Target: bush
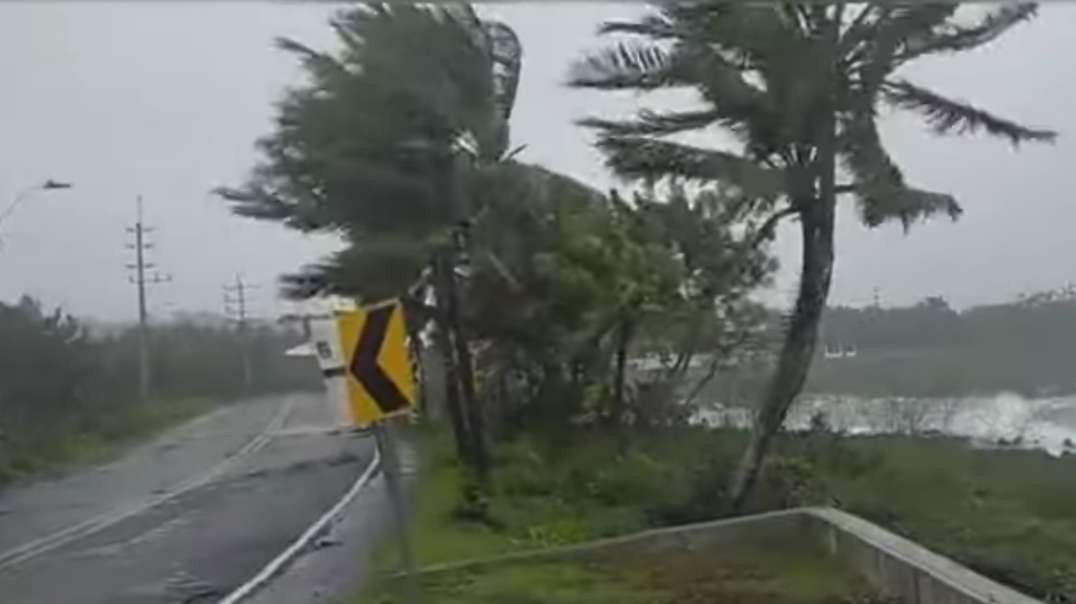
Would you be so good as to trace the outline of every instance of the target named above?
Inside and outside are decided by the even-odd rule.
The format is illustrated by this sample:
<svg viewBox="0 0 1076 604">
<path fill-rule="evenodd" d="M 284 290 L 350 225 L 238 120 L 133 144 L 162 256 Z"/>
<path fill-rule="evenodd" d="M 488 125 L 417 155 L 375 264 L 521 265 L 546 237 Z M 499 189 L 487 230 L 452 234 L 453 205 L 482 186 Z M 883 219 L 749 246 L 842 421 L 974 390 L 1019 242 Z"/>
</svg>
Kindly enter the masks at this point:
<svg viewBox="0 0 1076 604">
<path fill-rule="evenodd" d="M 726 512 L 725 499 L 726 489 L 733 465 L 730 458 L 717 457 L 705 459 L 691 468 L 687 481 L 686 494 L 679 496 L 672 494 L 664 501 L 648 510 L 649 522 L 656 526 L 665 526 L 699 522 L 720 517 Z"/>
<path fill-rule="evenodd" d="M 752 506 L 762 510 L 777 509 L 815 505 L 825 505 L 832 499 L 821 477 L 812 463 L 805 458 L 774 455 L 768 458 L 763 466 Z"/>
<path fill-rule="evenodd" d="M 594 469 L 584 480 L 583 485 L 587 496 L 605 505 L 621 505 L 629 502 L 646 507 L 653 505 L 668 497 L 668 486 L 677 482 L 671 474 L 675 473 L 675 467 L 661 463 L 641 451 L 631 450 Z"/>
<path fill-rule="evenodd" d="M 508 496 L 541 496 L 553 493 L 556 489 L 555 478 L 550 471 L 550 467 L 540 454 L 530 439 L 522 437 L 501 447 L 498 462 L 496 481 L 498 492 Z"/>
</svg>

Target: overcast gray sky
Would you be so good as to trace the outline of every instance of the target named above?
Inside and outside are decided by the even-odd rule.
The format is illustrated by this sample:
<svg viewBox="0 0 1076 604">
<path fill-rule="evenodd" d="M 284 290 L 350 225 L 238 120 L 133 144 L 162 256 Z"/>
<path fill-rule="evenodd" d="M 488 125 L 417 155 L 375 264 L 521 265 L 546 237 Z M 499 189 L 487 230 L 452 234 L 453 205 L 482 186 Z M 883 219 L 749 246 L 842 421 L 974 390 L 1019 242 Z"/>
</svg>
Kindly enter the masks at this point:
<svg viewBox="0 0 1076 604">
<path fill-rule="evenodd" d="M 262 286 L 253 305 L 258 313 L 269 317 L 287 308 L 275 298 L 275 277 L 335 248 L 331 238 L 299 236 L 278 226 L 234 218 L 208 191 L 217 184 L 238 184 L 256 160 L 252 142 L 269 129 L 273 100 L 301 75 L 293 61 L 271 45 L 275 36 L 286 35 L 323 48 L 334 43 L 325 21 L 337 7 L 323 4 L 213 3 L 9 3 L 0 3 L 0 109 L 0 208 L 26 188 L 49 177 L 73 181 L 76 189 L 33 197 L 0 227 L 0 300 L 28 293 L 75 313 L 118 321 L 136 316 L 135 293 L 127 278 L 124 228 L 133 220 L 136 195 L 144 195 L 147 222 L 155 225 L 153 259 L 174 281 L 151 289 L 151 309 L 158 317 L 178 309 L 220 311 L 222 284 L 239 272 Z M 967 213 L 956 225 L 943 221 L 917 226 L 907 237 L 897 225 L 870 231 L 856 224 L 850 207 L 840 217 L 833 301 L 866 304 L 877 286 L 885 304 L 907 304 L 928 295 L 943 295 L 959 306 L 1009 299 L 1022 290 L 1055 287 L 1076 279 L 1076 207 L 1069 201 L 1076 184 L 1076 112 L 1072 108 L 1076 77 L 1064 63 L 1076 48 L 1076 5 L 1044 5 L 1039 18 L 975 53 L 929 60 L 906 70 L 909 77 L 952 96 L 968 98 L 1007 117 L 1056 128 L 1063 134 L 1056 144 L 1013 149 L 1001 141 L 932 137 L 912 116 L 885 117 L 882 135 L 914 184 L 957 194 Z M 640 97 L 568 90 L 561 85 L 569 63 L 585 50 L 602 46 L 594 31 L 601 19 L 636 15 L 646 8 L 635 4 L 547 4 L 485 4 L 480 12 L 501 18 L 517 30 L 524 46 L 524 72 L 512 128 L 514 141 L 528 145 L 523 157 L 605 188 L 615 184 L 574 119 L 591 114 L 621 115 L 640 105 L 683 104 L 685 96 Z M 781 232 L 778 250 L 783 266 L 774 300 L 787 300 L 795 277 L 798 242 L 793 229 Z"/>
</svg>

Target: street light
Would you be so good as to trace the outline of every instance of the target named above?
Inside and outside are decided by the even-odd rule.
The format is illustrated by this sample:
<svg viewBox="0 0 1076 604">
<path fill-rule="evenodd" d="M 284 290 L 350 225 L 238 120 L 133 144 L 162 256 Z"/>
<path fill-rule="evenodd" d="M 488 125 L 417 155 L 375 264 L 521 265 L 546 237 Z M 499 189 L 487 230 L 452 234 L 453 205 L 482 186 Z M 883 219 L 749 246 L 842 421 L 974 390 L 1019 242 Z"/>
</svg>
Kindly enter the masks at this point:
<svg viewBox="0 0 1076 604">
<path fill-rule="evenodd" d="M 73 183 L 55 180 L 50 178 L 43 182 L 22 191 L 16 195 L 14 199 L 0 214 L 0 223 L 10 216 L 19 205 L 35 193 L 57 190 L 69 189 L 73 187 Z"/>
</svg>

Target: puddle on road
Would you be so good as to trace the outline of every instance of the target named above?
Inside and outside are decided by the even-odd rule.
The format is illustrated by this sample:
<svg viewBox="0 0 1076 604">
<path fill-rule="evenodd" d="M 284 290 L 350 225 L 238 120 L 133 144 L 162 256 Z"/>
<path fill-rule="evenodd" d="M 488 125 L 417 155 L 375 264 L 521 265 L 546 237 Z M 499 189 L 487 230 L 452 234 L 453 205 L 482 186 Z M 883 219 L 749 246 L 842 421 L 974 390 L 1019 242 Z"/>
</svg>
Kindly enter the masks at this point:
<svg viewBox="0 0 1076 604">
<path fill-rule="evenodd" d="M 200 579 L 185 571 L 180 571 L 166 579 L 163 594 L 169 602 L 178 602 L 184 604 L 195 604 L 203 602 L 216 602 L 226 595 L 225 590 L 221 587 Z"/>
</svg>

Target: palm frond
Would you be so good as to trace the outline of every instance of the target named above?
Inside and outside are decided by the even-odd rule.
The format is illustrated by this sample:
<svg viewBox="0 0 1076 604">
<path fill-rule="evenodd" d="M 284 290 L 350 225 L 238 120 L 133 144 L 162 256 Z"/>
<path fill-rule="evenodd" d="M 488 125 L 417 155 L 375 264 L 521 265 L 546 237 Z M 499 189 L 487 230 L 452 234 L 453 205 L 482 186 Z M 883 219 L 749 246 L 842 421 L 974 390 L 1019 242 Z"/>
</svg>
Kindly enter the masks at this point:
<svg viewBox="0 0 1076 604">
<path fill-rule="evenodd" d="M 874 112 L 868 107 L 860 107 L 858 111 L 852 113 L 850 119 L 841 123 L 842 129 L 838 138 L 838 152 L 857 183 L 857 189 L 860 195 L 869 195 L 870 191 L 904 187 L 903 173 L 883 147 L 875 120 Z"/>
<path fill-rule="evenodd" d="M 631 179 L 659 179 L 672 176 L 698 182 L 722 182 L 739 188 L 747 195 L 759 197 L 775 196 L 783 193 L 785 185 L 784 171 L 764 168 L 752 161 L 731 153 L 705 149 L 678 143 L 637 136 L 604 136 L 599 139 L 598 144 L 605 154 L 607 166 L 620 176 Z"/>
<path fill-rule="evenodd" d="M 956 12 L 957 3 L 925 3 L 903 7 L 898 7 L 882 12 L 876 21 L 859 34 L 865 38 L 846 50 L 848 54 L 843 58 L 854 70 L 861 92 L 866 96 L 873 96 L 880 85 L 900 64 L 897 57 L 909 40 L 922 39 L 930 35 L 936 27 L 942 24 Z"/>
<path fill-rule="evenodd" d="M 642 17 L 635 21 L 610 21 L 603 24 L 598 30 L 598 34 L 625 34 L 642 36 L 654 40 L 702 40 L 715 23 L 736 18 L 735 3 L 721 2 L 695 2 L 693 3 L 668 3 L 661 7 L 660 11 Z"/>
<path fill-rule="evenodd" d="M 952 195 L 905 187 L 892 190 L 883 195 L 874 196 L 860 204 L 861 217 L 867 226 L 874 227 L 898 218 L 906 232 L 915 221 L 928 219 L 936 214 L 945 213 L 955 222 L 964 211 Z"/>
<path fill-rule="evenodd" d="M 325 260 L 304 266 L 298 272 L 284 275 L 280 278 L 281 294 L 290 299 L 301 299 L 323 294 L 333 294 L 350 296 L 363 300 L 377 300 L 404 294 L 420 274 L 428 260 L 423 252 L 423 248 L 410 239 L 391 236 L 377 236 L 357 239 L 353 246 L 333 254 Z"/>
<path fill-rule="evenodd" d="M 670 39 L 684 37 L 685 29 L 678 23 L 672 21 L 662 14 L 652 14 L 643 17 L 636 21 L 611 21 L 603 23 L 598 30 L 599 35 L 612 33 L 619 34 L 630 34 L 644 36 L 651 39 Z"/>
<path fill-rule="evenodd" d="M 675 85 L 688 85 L 692 82 L 687 80 L 672 56 L 666 51 L 656 45 L 635 43 L 620 43 L 596 53 L 590 54 L 573 64 L 569 70 L 568 85 L 575 87 L 581 87 L 601 89 L 621 89 L 632 88 L 646 90 Z"/>
<path fill-rule="evenodd" d="M 897 107 L 921 113 L 930 125 L 933 131 L 939 134 L 954 133 L 958 134 L 973 133 L 981 129 L 990 135 L 1008 138 L 1014 146 L 1024 141 L 1053 141 L 1057 135 L 1056 131 L 1028 127 L 993 115 L 969 104 L 947 98 L 927 89 L 915 85 L 903 80 L 885 82 L 882 89 L 883 96 L 888 102 Z"/>
<path fill-rule="evenodd" d="M 332 78 L 349 75 L 347 67 L 330 54 L 315 50 L 295 40 L 279 36 L 275 41 L 276 46 L 281 50 L 298 56 L 304 67 L 314 76 L 315 80 L 328 81 Z"/>
<path fill-rule="evenodd" d="M 678 46 L 677 53 L 683 66 L 679 71 L 698 86 L 703 97 L 714 105 L 726 116 L 743 116 L 759 107 L 759 103 L 764 96 L 763 90 L 746 79 L 741 68 L 731 63 L 727 59 L 703 44 L 686 43 Z"/>
<path fill-rule="evenodd" d="M 294 197 L 278 195 L 255 183 L 252 183 L 240 188 L 220 187 L 213 189 L 212 193 L 227 201 L 233 213 L 240 216 L 261 220 L 279 221 L 291 228 L 305 232 L 309 232 L 327 228 L 328 224 L 314 209 L 314 204 L 297 203 Z"/>
<path fill-rule="evenodd" d="M 739 66 L 734 65 L 709 46 L 692 41 L 677 43 L 672 49 L 666 50 L 656 46 L 631 46 L 621 45 L 608 49 L 602 55 L 593 55 L 575 66 L 570 85 L 606 89 L 632 88 L 645 91 L 661 87 L 690 86 L 696 87 L 712 109 L 669 113 L 641 112 L 635 119 L 615 121 L 597 118 L 582 120 L 581 125 L 597 128 L 614 135 L 661 135 L 701 128 L 717 122 L 742 138 L 770 139 L 764 135 L 766 123 L 775 117 L 768 105 L 766 92 L 747 79 Z"/>
<path fill-rule="evenodd" d="M 666 135 L 704 128 L 721 118 L 721 113 L 713 109 L 687 111 L 657 112 L 646 110 L 640 111 L 636 118 L 628 120 L 608 120 L 600 118 L 587 118 L 577 121 L 578 125 L 601 130 L 603 134 L 618 136 L 649 135 Z"/>
<path fill-rule="evenodd" d="M 491 55 L 494 69 L 494 83 L 496 98 L 504 119 L 509 120 L 516 96 L 522 64 L 522 46 L 514 30 L 502 22 L 496 21 L 484 21 L 483 26 L 488 37 L 489 51 Z"/>
<path fill-rule="evenodd" d="M 906 230 L 917 220 L 928 218 L 938 213 L 945 213 L 955 220 L 962 213 L 962 209 L 951 195 L 920 190 L 906 186 L 903 175 L 882 145 L 872 111 L 861 111 L 845 124 L 839 140 L 839 151 L 849 171 L 855 179 L 854 191 L 858 199 L 861 218 L 868 227 L 875 227 L 891 220 L 899 220 Z"/>
<path fill-rule="evenodd" d="M 1036 15 L 1038 6 L 1034 3 L 1021 3 L 1003 6 L 987 14 L 975 24 L 970 26 L 962 26 L 951 23 L 947 23 L 938 28 L 930 35 L 909 40 L 905 51 L 899 54 L 898 61 L 905 62 L 922 55 L 940 52 L 957 52 L 978 47 L 992 41 L 1012 27 L 1022 22 L 1028 21 Z"/>
</svg>

